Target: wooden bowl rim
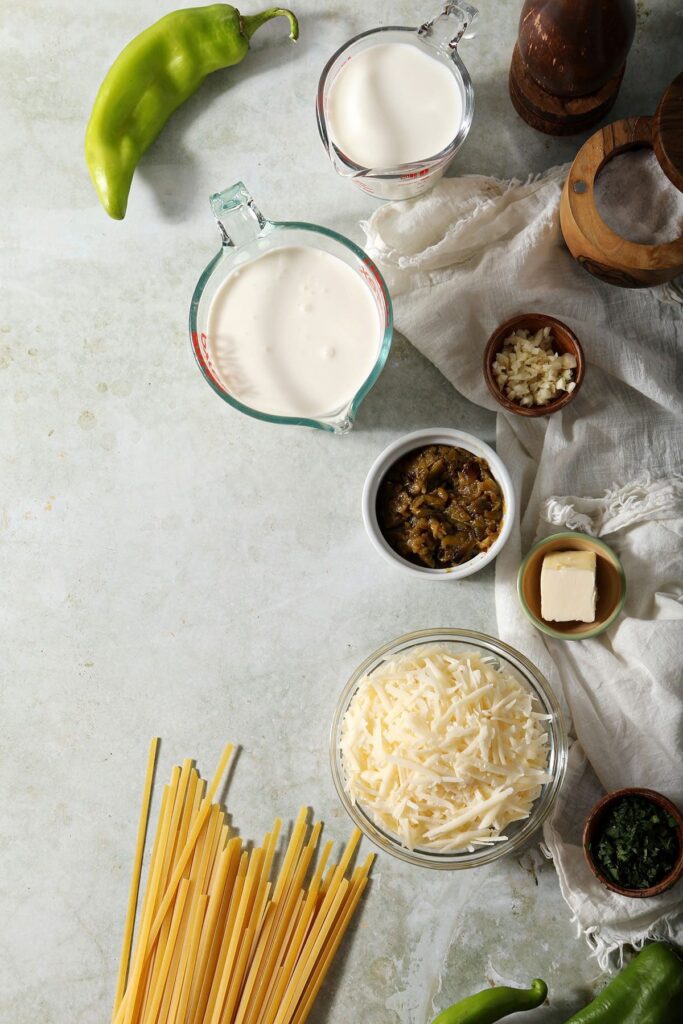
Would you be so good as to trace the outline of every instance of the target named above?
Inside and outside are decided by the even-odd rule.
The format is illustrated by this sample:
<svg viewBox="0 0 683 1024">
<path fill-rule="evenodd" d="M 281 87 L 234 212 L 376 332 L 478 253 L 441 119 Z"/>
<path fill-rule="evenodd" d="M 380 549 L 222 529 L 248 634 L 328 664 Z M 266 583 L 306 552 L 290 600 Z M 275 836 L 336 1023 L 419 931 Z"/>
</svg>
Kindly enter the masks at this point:
<svg viewBox="0 0 683 1024">
<path fill-rule="evenodd" d="M 663 794 L 649 788 L 637 787 L 627 787 L 605 794 L 590 811 L 585 821 L 582 836 L 582 845 L 585 859 L 591 871 L 601 885 L 617 894 L 631 898 L 647 898 L 658 895 L 672 887 L 683 875 L 683 815 L 675 803 Z M 679 852 L 677 860 L 670 872 L 658 883 L 645 889 L 634 890 L 619 886 L 605 877 L 595 862 L 589 850 L 589 844 L 606 809 L 618 799 L 641 796 L 667 811 L 674 819 L 678 827 Z"/>
<path fill-rule="evenodd" d="M 520 565 L 517 577 L 517 595 L 523 610 L 533 625 L 538 629 L 553 638 L 568 641 L 591 639 L 605 632 L 621 614 L 625 601 L 627 589 L 626 577 L 621 561 L 612 548 L 600 539 L 578 531 L 560 531 L 538 541 L 529 550 Z M 567 539 L 571 540 L 578 537 L 593 544 L 611 559 L 620 579 L 620 596 L 612 611 L 605 621 L 597 626 L 591 623 L 586 623 L 586 631 L 569 634 L 557 629 L 536 616 L 528 604 L 523 592 L 523 584 L 531 557 L 551 542 Z"/>
<path fill-rule="evenodd" d="M 649 270 L 679 266 L 683 256 L 683 237 L 662 243 L 644 243 L 634 242 L 619 235 L 606 223 L 597 210 L 594 191 L 599 174 L 613 158 L 627 151 L 642 148 L 654 149 L 652 131 L 655 119 L 652 115 L 624 118 L 597 129 L 580 148 L 571 165 L 563 190 L 578 232 L 609 259 L 610 253 L 619 252 L 619 266 L 631 270 L 645 272 Z M 601 140 L 598 160 L 593 160 L 592 151 L 596 137 Z M 586 189 L 577 193 L 574 187 L 579 182 L 585 183 Z"/>
<path fill-rule="evenodd" d="M 490 336 L 485 347 L 483 359 L 485 381 L 491 394 L 502 407 L 515 414 L 534 418 L 549 415 L 565 407 L 577 394 L 583 382 L 585 374 L 585 358 L 581 344 L 575 332 L 562 321 L 552 315 L 539 312 L 526 312 L 509 318 L 498 326 Z M 571 392 L 567 392 L 560 398 L 541 406 L 525 407 L 507 398 L 498 386 L 493 375 L 493 364 L 495 356 L 504 342 L 506 333 L 517 327 L 523 327 L 531 317 L 543 321 L 542 326 L 558 326 L 567 337 L 571 345 L 577 362 L 575 373 L 575 387 Z"/>
</svg>

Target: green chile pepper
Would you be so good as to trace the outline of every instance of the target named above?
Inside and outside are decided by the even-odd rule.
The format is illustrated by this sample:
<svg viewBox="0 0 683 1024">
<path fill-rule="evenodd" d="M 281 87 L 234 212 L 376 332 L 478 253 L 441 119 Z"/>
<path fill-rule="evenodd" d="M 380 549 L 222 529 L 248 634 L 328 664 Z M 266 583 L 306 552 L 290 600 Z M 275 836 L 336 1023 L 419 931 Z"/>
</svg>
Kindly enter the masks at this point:
<svg viewBox="0 0 683 1024">
<path fill-rule="evenodd" d="M 493 1024 L 509 1014 L 538 1007 L 544 1002 L 547 996 L 547 986 L 543 980 L 534 978 L 529 989 L 518 989 L 505 986 L 501 986 L 488 989 L 466 998 L 448 1008 L 438 1015 L 432 1024 Z"/>
<path fill-rule="evenodd" d="M 102 205 L 112 218 L 124 218 L 133 174 L 142 155 L 158 135 L 171 114 L 197 90 L 209 73 L 238 63 L 246 56 L 251 36 L 266 21 L 281 15 L 289 19 L 290 39 L 298 38 L 298 21 L 291 11 L 274 7 L 254 16 L 243 16 L 231 5 L 219 3 L 208 6 L 175 11 L 163 17 L 135 38 L 125 47 L 109 70 L 98 92 L 86 131 L 85 144 L 86 162 Z"/>
<path fill-rule="evenodd" d="M 657 942 L 647 946 L 608 984 L 592 1002 L 569 1019 L 565 1024 L 679 1024 L 683 1018 L 683 962 L 674 950 L 666 944 Z"/>
</svg>

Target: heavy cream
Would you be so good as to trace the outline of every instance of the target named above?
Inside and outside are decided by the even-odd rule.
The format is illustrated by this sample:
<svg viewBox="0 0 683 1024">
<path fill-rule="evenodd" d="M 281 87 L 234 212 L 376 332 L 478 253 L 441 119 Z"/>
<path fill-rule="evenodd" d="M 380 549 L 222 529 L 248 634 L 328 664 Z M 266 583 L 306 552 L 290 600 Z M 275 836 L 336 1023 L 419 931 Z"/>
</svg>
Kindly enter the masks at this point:
<svg viewBox="0 0 683 1024">
<path fill-rule="evenodd" d="M 462 97 L 454 76 L 447 66 L 414 45 L 405 43 L 388 43 L 372 46 L 352 56 L 341 68 L 330 87 L 326 107 L 326 116 L 330 137 L 337 147 L 353 162 L 368 168 L 381 169 L 426 159 L 435 155 L 448 146 L 457 134 L 463 117 Z"/>
<path fill-rule="evenodd" d="M 233 271 L 221 284 L 211 303 L 208 316 L 207 341 L 212 360 L 226 390 L 245 405 L 272 415 L 315 418 L 331 414 L 348 404 L 371 372 L 377 359 L 383 328 L 371 290 L 351 267 L 335 256 L 315 248 L 291 246 L 273 250 Z"/>
</svg>

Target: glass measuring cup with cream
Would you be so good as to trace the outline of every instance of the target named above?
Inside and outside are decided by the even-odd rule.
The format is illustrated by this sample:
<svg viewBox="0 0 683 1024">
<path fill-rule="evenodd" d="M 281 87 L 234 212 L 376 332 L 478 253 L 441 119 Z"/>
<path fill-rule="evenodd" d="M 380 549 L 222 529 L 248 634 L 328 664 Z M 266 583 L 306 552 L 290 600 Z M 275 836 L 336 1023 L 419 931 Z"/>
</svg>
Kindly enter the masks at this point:
<svg viewBox="0 0 683 1024">
<path fill-rule="evenodd" d="M 376 28 L 353 38 L 338 50 L 328 62 L 320 78 L 316 107 L 320 136 L 336 171 L 376 198 L 393 199 L 411 198 L 433 186 L 442 176 L 462 144 L 470 128 L 475 100 L 470 77 L 456 49 L 461 39 L 472 35 L 472 24 L 478 15 L 475 8 L 464 2 L 447 3 L 439 15 L 417 29 L 406 27 Z"/>
<path fill-rule="evenodd" d="M 392 310 L 387 288 L 375 265 L 353 242 L 326 228 L 299 222 L 272 222 L 263 217 L 242 182 L 210 198 L 223 241 L 222 249 L 201 275 L 193 296 L 190 313 L 190 335 L 194 354 L 203 376 L 220 397 L 244 413 L 270 422 L 306 425 L 342 434 L 351 428 L 358 408 L 383 368 L 392 340 Z"/>
</svg>

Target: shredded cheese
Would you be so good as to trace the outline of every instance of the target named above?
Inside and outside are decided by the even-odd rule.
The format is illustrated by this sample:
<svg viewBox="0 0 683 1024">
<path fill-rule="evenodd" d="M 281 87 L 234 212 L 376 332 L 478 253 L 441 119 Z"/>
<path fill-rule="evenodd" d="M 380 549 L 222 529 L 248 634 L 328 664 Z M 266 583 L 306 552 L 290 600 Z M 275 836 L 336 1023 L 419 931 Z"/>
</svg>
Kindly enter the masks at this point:
<svg viewBox="0 0 683 1024">
<path fill-rule="evenodd" d="M 495 666 L 477 653 L 458 653 L 453 646 L 430 644 L 405 651 L 362 678 L 345 714 L 341 732 L 341 751 L 347 791 L 380 828 L 398 837 L 407 849 L 426 848 L 443 852 L 470 851 L 508 838 L 502 832 L 511 822 L 527 818 L 545 782 L 549 781 L 547 716 L 538 710 L 538 698 L 509 670 Z"/>
</svg>

